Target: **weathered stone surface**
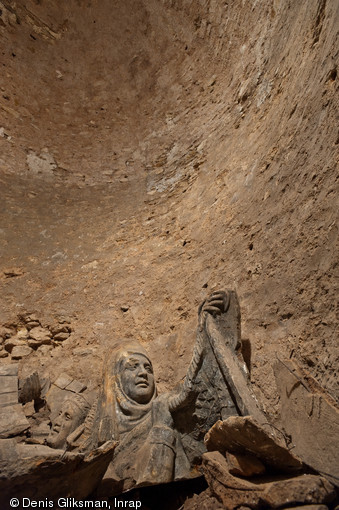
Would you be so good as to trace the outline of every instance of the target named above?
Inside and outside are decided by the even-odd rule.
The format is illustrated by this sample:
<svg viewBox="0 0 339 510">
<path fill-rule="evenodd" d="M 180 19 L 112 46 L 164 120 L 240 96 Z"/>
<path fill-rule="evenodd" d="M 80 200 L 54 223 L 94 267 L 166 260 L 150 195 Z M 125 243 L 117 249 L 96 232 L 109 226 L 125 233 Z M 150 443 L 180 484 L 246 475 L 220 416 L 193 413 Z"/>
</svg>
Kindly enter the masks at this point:
<svg viewBox="0 0 339 510">
<path fill-rule="evenodd" d="M 11 405 L 18 402 L 18 380 L 17 376 L 13 375 L 14 376 L 8 376 L 0 375 L 0 407 L 7 405 Z"/>
<path fill-rule="evenodd" d="M 216 450 L 220 452 L 228 451 L 234 453 L 240 453 L 244 454 L 249 453 L 257 457 L 267 465 L 271 466 L 284 472 L 299 470 L 302 466 L 300 459 L 293 455 L 287 448 L 280 444 L 275 437 L 265 430 L 250 416 L 243 417 L 239 416 L 233 416 L 224 421 L 218 421 L 205 436 L 205 443 L 208 450 L 212 451 Z"/>
<path fill-rule="evenodd" d="M 6 350 L 5 351 L 2 347 L 1 345 L 0 352 L 0 358 L 5 358 L 9 356 L 9 354 Z"/>
<path fill-rule="evenodd" d="M 232 454 L 226 451 L 226 458 L 229 470 L 232 475 L 244 477 L 250 477 L 256 475 L 260 475 L 265 473 L 265 467 L 263 463 L 257 458 L 251 455 Z"/>
<path fill-rule="evenodd" d="M 58 387 L 62 389 L 65 389 L 73 380 L 74 379 L 67 374 L 66 373 L 62 373 L 55 381 L 53 384 Z"/>
<path fill-rule="evenodd" d="M 12 359 L 17 360 L 23 358 L 27 356 L 33 352 L 32 348 L 31 348 L 27 345 L 14 346 L 11 353 Z"/>
<path fill-rule="evenodd" d="M 21 404 L 13 404 L 1 408 L 0 421 L 0 438 L 7 438 L 19 434 L 25 430 L 29 429 L 29 424 L 24 413 L 23 408 Z"/>
<path fill-rule="evenodd" d="M 0 365 L 0 376 L 10 376 L 14 375 L 17 376 L 18 374 L 18 369 L 19 365 L 16 363 L 10 363 L 12 364 Z"/>
<path fill-rule="evenodd" d="M 0 407 L 11 405 L 18 403 L 18 376 L 17 378 L 18 370 L 18 365 L 16 364 L 10 365 L 4 365 L 0 366 Z"/>
<path fill-rule="evenodd" d="M 72 381 L 72 382 L 67 385 L 65 389 L 66 389 L 69 391 L 75 392 L 76 393 L 81 393 L 86 390 L 87 386 L 83 383 L 79 381 L 75 380 Z"/>
<path fill-rule="evenodd" d="M 50 331 L 46 328 L 44 328 L 40 326 L 32 328 L 29 332 L 29 334 L 30 338 L 38 342 L 41 342 L 41 344 L 46 343 L 50 343 L 50 340 L 52 335 Z"/>
<path fill-rule="evenodd" d="M 212 496 L 209 489 L 198 495 L 194 494 L 192 498 L 187 499 L 183 506 L 183 510 L 224 510 L 224 508 L 221 504 L 216 498 Z"/>
<path fill-rule="evenodd" d="M 316 475 L 299 475 L 294 477 L 284 478 L 283 476 L 271 477 L 269 482 L 264 477 L 260 478 L 256 478 L 254 482 L 236 477 L 230 474 L 227 462 L 224 456 L 218 452 L 210 452 L 203 455 L 203 463 L 202 468 L 212 494 L 218 498 L 227 509 L 231 510 L 243 506 L 248 506 L 251 508 L 259 508 L 263 506 L 267 506 L 271 508 L 278 508 L 302 504 L 319 504 L 333 501 L 336 493 L 333 485 L 324 478 Z"/>
<path fill-rule="evenodd" d="M 19 346 L 27 346 L 27 341 L 23 338 L 16 335 L 12 337 L 6 340 L 5 339 L 4 345 L 6 350 L 11 353 L 14 347 Z"/>
<path fill-rule="evenodd" d="M 30 330 L 33 328 L 39 327 L 40 325 L 39 321 L 38 320 L 34 321 L 30 320 L 32 321 L 27 322 L 26 325 L 27 329 Z"/>
<path fill-rule="evenodd" d="M 0 339 L 3 340 L 4 340 L 12 336 L 13 334 L 13 330 L 9 328 L 2 326 L 0 326 Z"/>
<path fill-rule="evenodd" d="M 69 325 L 65 324 L 56 324 L 52 326 L 51 325 L 50 330 L 53 336 L 55 336 L 61 333 L 66 333 L 70 334 L 71 329 Z"/>
<path fill-rule="evenodd" d="M 306 378 L 295 363 L 289 360 L 283 361 L 277 361 L 274 366 L 277 387 L 280 395 L 281 409 L 280 423 L 282 427 L 291 438 L 294 447 L 293 451 L 307 464 L 330 479 L 334 484 L 339 485 L 339 450 L 338 446 L 339 430 L 339 408 L 335 403 L 319 386 L 311 377 Z"/>
<path fill-rule="evenodd" d="M 30 401 L 23 405 L 23 407 L 24 413 L 26 417 L 32 417 L 35 413 L 34 401 Z"/>
<path fill-rule="evenodd" d="M 54 340 L 58 341 L 62 341 L 66 340 L 69 336 L 70 334 L 67 332 L 60 332 L 56 334 L 55 334 L 53 338 Z"/>
<path fill-rule="evenodd" d="M 14 441 L 0 442 L 0 503 L 6 506 L 11 497 L 19 498 L 24 497 L 35 499 L 47 498 L 51 500 L 60 497 L 70 496 L 78 499 L 82 499 L 89 495 L 95 489 L 103 475 L 112 457 L 115 446 L 114 442 L 108 442 L 86 456 L 79 454 L 52 449 L 46 446 L 38 445 L 16 445 Z"/>
</svg>

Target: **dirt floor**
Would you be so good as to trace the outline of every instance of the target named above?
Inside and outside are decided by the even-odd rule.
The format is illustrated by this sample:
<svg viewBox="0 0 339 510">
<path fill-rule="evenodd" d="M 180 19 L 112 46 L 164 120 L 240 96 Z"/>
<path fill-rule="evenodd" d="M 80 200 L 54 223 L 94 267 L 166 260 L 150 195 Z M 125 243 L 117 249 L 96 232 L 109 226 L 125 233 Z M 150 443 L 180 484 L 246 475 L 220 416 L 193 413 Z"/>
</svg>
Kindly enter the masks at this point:
<svg viewBox="0 0 339 510">
<path fill-rule="evenodd" d="M 26 313 L 34 314 L 44 326 L 67 319 L 73 333 L 57 346 L 43 346 L 19 361 L 22 377 L 36 371 L 53 379 L 64 371 L 96 388 L 100 381 L 102 362 L 108 349 L 117 339 L 136 338 L 149 348 L 161 392 L 170 389 L 185 376 L 194 343 L 198 305 L 212 290 L 230 288 L 238 291 L 242 313 L 242 337 L 251 343 L 251 374 L 256 394 L 272 417 L 277 415 L 279 407 L 272 366 L 276 358 L 294 358 L 316 378 L 334 398 L 339 398 L 337 321 L 338 315 L 338 93 L 339 3 L 335 0 L 280 1 L 158 0 L 16 0 L 0 0 L 0 177 L 1 201 L 0 323 L 16 334 Z M 1 364 L 12 360 L 3 347 Z"/>
</svg>

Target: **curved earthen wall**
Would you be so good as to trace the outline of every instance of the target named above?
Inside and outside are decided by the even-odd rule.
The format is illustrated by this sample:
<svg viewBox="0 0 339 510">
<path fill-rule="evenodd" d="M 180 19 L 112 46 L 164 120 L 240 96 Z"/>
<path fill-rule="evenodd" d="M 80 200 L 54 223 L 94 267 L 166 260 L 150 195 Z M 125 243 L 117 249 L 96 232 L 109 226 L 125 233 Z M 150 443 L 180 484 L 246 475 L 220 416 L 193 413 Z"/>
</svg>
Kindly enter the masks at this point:
<svg viewBox="0 0 339 510">
<path fill-rule="evenodd" d="M 105 350 L 118 338 L 135 337 L 147 346 L 153 355 L 161 390 L 169 389 L 185 375 L 194 341 L 198 303 L 212 290 L 230 287 L 237 290 L 241 302 L 243 337 L 251 342 L 251 369 L 256 391 L 271 413 L 277 406 L 272 364 L 276 357 L 294 357 L 336 397 L 338 358 L 336 330 L 336 305 L 338 246 L 337 201 L 338 109 L 338 38 L 339 4 L 334 0 L 281 1 L 277 0 L 223 2 L 216 0 L 88 0 L 0 0 L 1 69 L 0 126 L 1 201 L 1 324 L 19 324 L 23 314 L 34 313 L 44 326 L 65 318 L 75 331 L 60 345 L 36 350 L 20 361 L 22 374 L 30 374 L 34 369 L 55 377 L 64 371 L 97 386 Z"/>
</svg>

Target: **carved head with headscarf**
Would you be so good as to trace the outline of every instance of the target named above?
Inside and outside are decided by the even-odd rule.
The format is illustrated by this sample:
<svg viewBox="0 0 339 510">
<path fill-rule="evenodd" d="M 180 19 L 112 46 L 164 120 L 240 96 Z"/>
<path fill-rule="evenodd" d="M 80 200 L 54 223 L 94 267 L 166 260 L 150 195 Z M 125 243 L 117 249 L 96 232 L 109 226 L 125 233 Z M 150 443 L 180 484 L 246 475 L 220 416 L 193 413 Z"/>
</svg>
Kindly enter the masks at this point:
<svg viewBox="0 0 339 510">
<path fill-rule="evenodd" d="M 140 424 L 149 416 L 153 401 L 157 395 L 154 379 L 152 363 L 147 352 L 138 342 L 126 342 L 114 346 L 105 366 L 102 388 L 98 404 L 98 445 L 110 439 L 120 439 L 128 432 Z"/>
</svg>

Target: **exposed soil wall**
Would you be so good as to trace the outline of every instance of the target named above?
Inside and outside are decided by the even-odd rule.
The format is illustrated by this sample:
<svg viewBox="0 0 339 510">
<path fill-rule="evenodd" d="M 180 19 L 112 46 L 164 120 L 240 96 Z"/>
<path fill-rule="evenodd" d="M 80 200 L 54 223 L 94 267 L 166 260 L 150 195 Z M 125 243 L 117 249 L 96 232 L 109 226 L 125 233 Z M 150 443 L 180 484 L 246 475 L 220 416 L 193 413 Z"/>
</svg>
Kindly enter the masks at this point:
<svg viewBox="0 0 339 510">
<path fill-rule="evenodd" d="M 185 374 L 194 341 L 198 303 L 212 290 L 229 287 L 237 290 L 241 302 L 243 338 L 251 343 L 251 371 L 257 394 L 272 414 L 278 409 L 272 365 L 276 357 L 294 357 L 338 399 L 337 293 L 338 259 L 338 90 L 339 4 L 334 0 L 220 2 L 216 1 L 153 0 L 93 1 L 1 0 L 0 4 L 1 70 L 0 124 L 1 204 L 1 324 L 18 324 L 25 313 L 34 313 L 45 326 L 65 317 L 72 326 L 72 335 L 58 346 L 38 349 L 21 360 L 23 375 L 35 369 L 55 377 L 64 370 L 97 386 L 105 351 L 118 338 L 135 337 L 148 347 L 153 357 L 160 390 L 171 389 Z M 3 364 L 11 360 L 3 354 Z"/>
</svg>

